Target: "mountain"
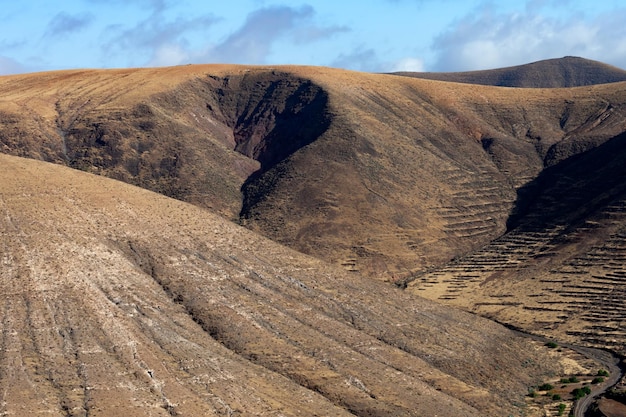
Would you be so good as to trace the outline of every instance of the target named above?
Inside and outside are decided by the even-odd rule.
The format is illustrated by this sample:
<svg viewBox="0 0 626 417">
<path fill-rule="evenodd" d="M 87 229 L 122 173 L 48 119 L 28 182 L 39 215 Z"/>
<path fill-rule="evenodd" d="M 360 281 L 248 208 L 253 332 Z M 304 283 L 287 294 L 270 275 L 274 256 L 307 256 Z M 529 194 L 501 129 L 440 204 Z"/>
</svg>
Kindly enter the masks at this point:
<svg viewBox="0 0 626 417">
<path fill-rule="evenodd" d="M 372 294 L 384 294 L 371 280 L 393 282 L 410 293 L 465 309 L 527 331 L 623 353 L 626 337 L 623 322 L 624 286 L 623 147 L 626 124 L 626 81 L 572 88 L 505 88 L 313 67 L 255 67 L 220 65 L 194 65 L 159 69 L 85 70 L 0 77 L 0 149 L 3 153 L 47 161 L 130 183 L 204 208 L 287 247 L 348 271 L 338 279 Z M 394 305 L 415 302 L 394 293 L 363 305 L 385 301 Z M 230 337 L 211 327 L 208 331 L 233 349 Z M 345 292 L 338 304 L 361 297 Z M 230 321 L 226 312 L 218 320 Z M 194 293 L 186 290 L 183 301 Z M 238 352 L 248 352 L 246 343 Z"/>
<path fill-rule="evenodd" d="M 394 74 L 405 76 L 444 81 L 495 86 L 530 88 L 566 88 L 626 81 L 626 71 L 603 63 L 582 58 L 569 56 L 564 58 L 544 60 L 524 65 L 502 68 L 477 71 L 440 73 L 434 72 L 399 72 Z"/>
<path fill-rule="evenodd" d="M 2 152 L 54 162 L 117 179 L 210 209 L 287 246 L 378 279 L 395 281 L 477 249 L 503 234 L 516 203 L 518 189 L 538 177 L 545 167 L 600 144 L 624 132 L 624 83 L 573 89 L 505 89 L 311 67 L 186 66 L 169 68 L 96 71 L 69 71 L 0 77 L 0 147 Z"/>
<path fill-rule="evenodd" d="M 441 268 L 411 277 L 407 282 L 411 291 L 458 306 L 535 333 L 609 349 L 624 355 L 626 335 L 626 285 L 626 151 L 626 134 L 622 134 L 601 145 L 556 164 L 545 170 L 533 181 L 519 190 L 518 212 L 511 216 L 507 233 L 479 250 Z"/>
<path fill-rule="evenodd" d="M 409 416 L 428 415 L 485 416 L 522 413 L 528 389 L 552 377 L 572 372 L 572 360 L 490 321 L 431 302 L 379 281 L 366 279 L 279 245 L 204 209 L 116 181 L 49 163 L 0 154 L 1 317 L 0 382 L 4 390 L 0 411 L 8 415 L 120 416 L 305 415 Z"/>
</svg>

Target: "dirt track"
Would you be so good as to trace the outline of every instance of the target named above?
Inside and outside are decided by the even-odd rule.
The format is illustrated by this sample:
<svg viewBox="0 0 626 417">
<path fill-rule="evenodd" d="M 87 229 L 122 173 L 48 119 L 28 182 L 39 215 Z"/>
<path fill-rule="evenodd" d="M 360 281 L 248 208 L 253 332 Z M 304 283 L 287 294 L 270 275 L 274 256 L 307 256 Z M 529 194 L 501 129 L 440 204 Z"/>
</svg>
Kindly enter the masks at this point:
<svg viewBox="0 0 626 417">
<path fill-rule="evenodd" d="M 605 382 L 594 387 L 589 395 L 576 402 L 574 406 L 574 417 L 584 417 L 587 410 L 596 399 L 619 382 L 623 376 L 623 370 L 619 365 L 620 359 L 609 352 L 597 349 L 579 347 L 568 345 L 563 345 L 575 350 L 584 355 L 599 362 L 607 368 L 609 375 Z"/>
<path fill-rule="evenodd" d="M 603 394 L 618 383 L 624 375 L 624 371 L 620 366 L 620 358 L 614 354 L 608 351 L 594 348 L 585 347 L 564 343 L 558 343 L 562 347 L 573 350 L 583 355 L 588 358 L 597 362 L 606 368 L 609 373 L 609 377 L 602 383 L 595 386 L 589 395 L 574 403 L 574 417 L 584 417 L 587 410 L 599 396 Z M 541 336 L 534 335 L 517 330 L 512 330 L 518 334 L 524 336 L 543 342 L 549 342 L 550 340 Z"/>
</svg>

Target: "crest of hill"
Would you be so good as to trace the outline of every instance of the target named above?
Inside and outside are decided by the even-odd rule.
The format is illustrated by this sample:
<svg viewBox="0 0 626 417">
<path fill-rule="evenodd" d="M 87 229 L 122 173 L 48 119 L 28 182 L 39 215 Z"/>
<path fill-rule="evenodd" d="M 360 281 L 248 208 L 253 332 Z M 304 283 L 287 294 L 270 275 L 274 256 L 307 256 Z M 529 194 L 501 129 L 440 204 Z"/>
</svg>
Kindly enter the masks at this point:
<svg viewBox="0 0 626 417">
<path fill-rule="evenodd" d="M 532 88 L 566 88 L 626 81 L 626 71 L 600 62 L 577 57 L 564 57 L 564 58 L 544 60 L 524 65 L 488 70 L 461 72 L 438 73 L 432 72 L 398 72 L 393 74 L 411 77 L 462 83 L 509 87 Z"/>
<path fill-rule="evenodd" d="M 52 414 L 117 416 L 280 415 L 386 416 L 423 415 L 490 416 L 517 414 L 529 387 L 562 370 L 554 354 L 492 322 L 414 296 L 381 282 L 367 280 L 278 245 L 203 209 L 119 182 L 51 164 L 0 154 L 0 242 L 2 265 L 0 272 L 0 321 L 1 331 L 0 381 L 5 391 L 0 410 L 8 415 Z"/>
</svg>

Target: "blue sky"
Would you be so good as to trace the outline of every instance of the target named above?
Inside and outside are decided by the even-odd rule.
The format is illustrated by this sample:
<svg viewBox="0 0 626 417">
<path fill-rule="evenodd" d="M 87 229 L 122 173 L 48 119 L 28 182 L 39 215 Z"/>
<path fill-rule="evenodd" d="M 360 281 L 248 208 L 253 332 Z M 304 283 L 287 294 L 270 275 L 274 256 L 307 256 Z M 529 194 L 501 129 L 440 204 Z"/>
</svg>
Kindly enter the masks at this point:
<svg viewBox="0 0 626 417">
<path fill-rule="evenodd" d="M 192 63 L 291 64 L 330 66 L 362 71 L 379 72 L 404 70 L 425 71 L 456 71 L 495 68 L 572 55 L 601 61 L 626 69 L 626 4 L 621 0 L 531 0 L 521 1 L 443 0 L 309 0 L 290 2 L 267 0 L 62 0 L 0 0 L 0 75 L 16 73 L 76 68 L 111 68 L 177 65 Z"/>
</svg>

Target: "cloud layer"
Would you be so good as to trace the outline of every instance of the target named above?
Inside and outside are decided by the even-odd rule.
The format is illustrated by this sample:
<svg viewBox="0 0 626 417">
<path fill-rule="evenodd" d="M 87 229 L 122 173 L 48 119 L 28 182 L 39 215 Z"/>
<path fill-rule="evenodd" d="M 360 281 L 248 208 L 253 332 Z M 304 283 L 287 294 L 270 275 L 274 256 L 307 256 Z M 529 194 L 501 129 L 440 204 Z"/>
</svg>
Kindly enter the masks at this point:
<svg viewBox="0 0 626 417">
<path fill-rule="evenodd" d="M 138 57 L 145 57 L 145 62 L 133 65 L 163 66 L 190 63 L 222 63 L 265 64 L 276 43 L 285 39 L 294 44 L 309 44 L 349 30 L 342 26 L 320 26 L 315 23 L 315 10 L 310 6 L 295 7 L 283 6 L 271 6 L 258 9 L 249 13 L 242 26 L 220 39 L 216 39 L 211 30 L 214 25 L 220 22 L 220 18 L 210 15 L 202 15 L 191 18 L 180 17 L 172 20 L 163 11 L 160 3 L 149 16 L 133 27 L 111 26 L 107 30 L 115 35 L 109 35 L 109 40 L 104 47 L 104 55 L 123 55 L 140 50 Z M 199 37 L 205 40 L 199 44 L 189 40 Z"/>
<path fill-rule="evenodd" d="M 588 18 L 581 13 L 566 18 L 554 17 L 547 17 L 528 7 L 524 11 L 504 14 L 496 12 L 492 7 L 486 7 L 475 14 L 471 14 L 464 17 L 435 39 L 433 46 L 437 59 L 433 66 L 434 71 L 460 71 L 493 68 L 522 64 L 544 59 L 573 55 L 608 62 L 626 69 L 626 9 L 618 10 L 610 14 L 599 15 L 594 18 Z"/>
<path fill-rule="evenodd" d="M 83 13 L 74 15 L 64 12 L 60 12 L 51 20 L 43 37 L 60 37 L 80 31 L 90 25 L 94 21 L 94 16 L 90 13 Z"/>
<path fill-rule="evenodd" d="M 257 10 L 249 14 L 243 26 L 214 47 L 209 49 L 204 55 L 206 59 L 219 62 L 246 63 L 265 63 L 272 50 L 274 43 L 283 37 L 290 37 L 293 42 L 305 44 L 329 37 L 336 33 L 346 31 L 346 27 L 323 27 L 317 26 L 312 22 L 316 11 L 310 6 L 303 6 L 299 8 L 284 6 L 273 6 Z"/>
<path fill-rule="evenodd" d="M 591 4 L 585 0 L 529 0 L 517 2 L 496 2 L 487 0 L 374 0 L 367 2 L 316 0 L 314 7 L 309 4 L 286 5 L 275 0 L 231 0 L 219 3 L 194 0 L 69 0 L 62 2 L 40 2 L 38 7 L 23 7 L 34 0 L 7 3 L 0 10 L 0 19 L 3 23 L 3 36 L 0 40 L 0 74 L 63 68 L 94 67 L 162 66 L 194 63 L 285 64 L 325 65 L 370 72 L 413 71 L 458 71 L 503 67 L 570 55 L 593 59 L 626 68 L 626 9 L 616 1 Z"/>
</svg>

